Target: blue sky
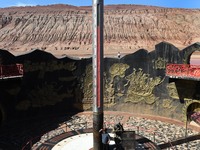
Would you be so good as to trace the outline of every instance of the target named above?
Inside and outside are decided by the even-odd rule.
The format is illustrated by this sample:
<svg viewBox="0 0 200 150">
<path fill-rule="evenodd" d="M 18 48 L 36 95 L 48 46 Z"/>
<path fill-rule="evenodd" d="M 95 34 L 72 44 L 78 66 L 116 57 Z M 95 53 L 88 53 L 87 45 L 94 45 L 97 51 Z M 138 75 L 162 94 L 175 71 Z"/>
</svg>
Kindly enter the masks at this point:
<svg viewBox="0 0 200 150">
<path fill-rule="evenodd" d="M 134 4 L 145 5 L 160 6 L 164 7 L 181 8 L 200 8 L 200 0 L 104 0 L 104 4 L 106 5 L 111 4 Z M 37 5 L 41 5 L 58 4 L 68 4 L 78 6 L 88 6 L 92 5 L 92 0 L 0 0 L 0 8 L 14 6 L 24 6 L 30 5 L 32 6 Z"/>
</svg>

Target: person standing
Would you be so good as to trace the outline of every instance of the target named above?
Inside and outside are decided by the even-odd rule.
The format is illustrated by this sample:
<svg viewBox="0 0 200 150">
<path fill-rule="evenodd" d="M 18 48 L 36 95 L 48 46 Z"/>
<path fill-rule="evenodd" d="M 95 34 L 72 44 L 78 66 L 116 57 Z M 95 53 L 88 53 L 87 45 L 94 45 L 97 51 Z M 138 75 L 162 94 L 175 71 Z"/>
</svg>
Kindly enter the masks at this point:
<svg viewBox="0 0 200 150">
<path fill-rule="evenodd" d="M 120 59 L 121 55 L 119 51 L 117 55 L 118 59 Z"/>
<path fill-rule="evenodd" d="M 102 137 L 103 150 L 109 150 L 109 149 L 110 135 L 108 133 L 106 128 L 102 129 L 100 129 L 99 132 L 101 133 Z"/>
</svg>

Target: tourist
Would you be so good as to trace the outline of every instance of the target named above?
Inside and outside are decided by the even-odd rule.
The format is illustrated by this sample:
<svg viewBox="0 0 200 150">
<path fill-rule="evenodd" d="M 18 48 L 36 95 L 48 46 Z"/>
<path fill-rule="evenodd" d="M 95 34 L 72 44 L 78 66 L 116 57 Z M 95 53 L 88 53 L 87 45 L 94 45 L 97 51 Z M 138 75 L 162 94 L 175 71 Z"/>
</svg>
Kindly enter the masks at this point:
<svg viewBox="0 0 200 150">
<path fill-rule="evenodd" d="M 121 144 L 122 138 L 121 137 L 124 131 L 123 124 L 121 124 L 120 122 L 116 124 L 115 123 L 113 132 L 114 134 L 114 139 L 116 147 L 117 150 L 121 150 L 122 149 Z"/>
<path fill-rule="evenodd" d="M 101 133 L 102 137 L 103 150 L 109 150 L 109 148 L 110 136 L 107 132 L 107 130 L 105 127 L 104 129 L 100 129 L 99 132 Z"/>
<path fill-rule="evenodd" d="M 118 59 L 120 59 L 121 55 L 119 51 L 117 55 Z"/>
<path fill-rule="evenodd" d="M 116 132 L 120 132 L 120 133 L 124 132 L 123 124 L 121 124 L 120 122 L 114 125 L 114 131 Z"/>
</svg>

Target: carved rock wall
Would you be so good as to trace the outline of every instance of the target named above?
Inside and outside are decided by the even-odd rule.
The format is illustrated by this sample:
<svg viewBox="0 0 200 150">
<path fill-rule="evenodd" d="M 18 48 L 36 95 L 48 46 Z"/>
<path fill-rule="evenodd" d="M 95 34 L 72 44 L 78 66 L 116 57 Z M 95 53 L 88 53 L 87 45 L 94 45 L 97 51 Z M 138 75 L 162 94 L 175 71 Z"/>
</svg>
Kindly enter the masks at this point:
<svg viewBox="0 0 200 150">
<path fill-rule="evenodd" d="M 187 54 L 189 58 L 192 51 L 199 51 L 200 47 L 198 43 L 190 46 L 181 51 L 171 44 L 167 43 L 160 43 L 156 45 L 155 50 L 151 52 L 141 49 L 134 53 L 125 56 L 120 59 L 116 58 L 104 58 L 104 110 L 112 110 L 163 116 L 184 121 L 189 106 L 193 101 L 198 102 L 200 89 L 199 83 L 195 81 L 170 79 L 165 76 L 166 63 L 183 63 Z M 24 77 L 17 82 L 8 80 L 3 82 L 0 87 L 1 95 L 5 95 L 0 102 L 1 107 L 9 111 L 10 116 L 15 117 L 19 117 L 21 113 L 26 116 L 33 116 L 42 114 L 67 113 L 77 111 L 92 110 L 92 58 L 82 59 L 74 59 L 66 57 L 58 59 L 51 54 L 40 50 L 36 50 L 30 53 L 19 56 L 16 57 L 4 50 L 0 50 L 0 54 L 2 62 L 4 65 L 4 60 L 8 62 L 5 64 L 22 63 L 24 66 Z M 195 104 L 195 109 L 200 106 Z"/>
</svg>

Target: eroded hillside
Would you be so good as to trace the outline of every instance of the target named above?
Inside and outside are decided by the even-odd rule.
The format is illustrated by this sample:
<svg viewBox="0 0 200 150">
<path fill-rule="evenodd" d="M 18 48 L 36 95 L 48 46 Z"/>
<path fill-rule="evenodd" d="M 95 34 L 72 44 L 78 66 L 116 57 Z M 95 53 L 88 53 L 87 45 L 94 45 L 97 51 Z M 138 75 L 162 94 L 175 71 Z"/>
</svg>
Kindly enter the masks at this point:
<svg viewBox="0 0 200 150">
<path fill-rule="evenodd" d="M 66 5 L 52 5 L 50 6 L 22 7 L 15 7 L 0 9 L 0 48 L 8 50 L 14 54 L 20 54 L 35 48 L 42 49 L 57 55 L 74 55 L 91 54 L 92 50 L 92 7 L 78 7 Z M 149 50 L 153 50 L 156 44 L 163 41 L 169 42 L 180 48 L 183 48 L 192 44 L 200 41 L 200 10 L 188 9 L 177 9 L 132 5 L 114 5 L 110 6 L 105 6 L 104 23 L 105 27 L 104 30 L 105 54 L 114 54 L 119 51 L 123 53 L 130 53 L 142 48 Z"/>
</svg>

